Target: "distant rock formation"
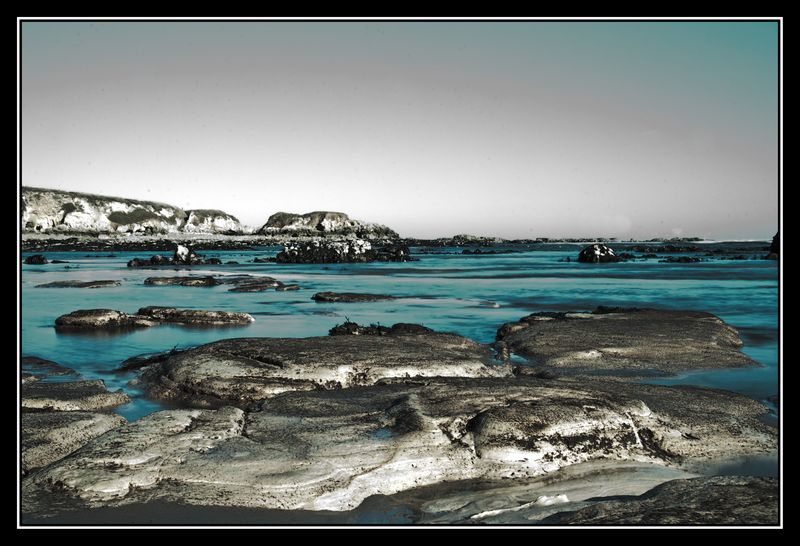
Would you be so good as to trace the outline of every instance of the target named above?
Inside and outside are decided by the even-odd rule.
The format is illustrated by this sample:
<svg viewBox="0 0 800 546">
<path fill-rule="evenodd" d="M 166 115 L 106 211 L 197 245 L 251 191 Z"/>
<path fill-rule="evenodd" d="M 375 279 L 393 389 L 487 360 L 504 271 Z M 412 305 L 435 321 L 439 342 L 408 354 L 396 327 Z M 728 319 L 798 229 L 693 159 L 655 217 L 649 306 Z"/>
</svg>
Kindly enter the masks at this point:
<svg viewBox="0 0 800 546">
<path fill-rule="evenodd" d="M 383 225 L 368 223 L 349 218 L 347 214 L 339 212 L 315 211 L 304 214 L 297 214 L 282 212 L 274 213 L 256 233 L 266 235 L 303 235 L 307 236 L 350 235 L 368 239 L 381 238 L 398 238 L 398 233 Z"/>
<path fill-rule="evenodd" d="M 110 233 L 162 234 L 171 233 L 211 233 L 240 234 L 244 231 L 238 219 L 224 212 L 216 210 L 184 210 L 169 204 L 57 190 L 26 187 L 22 189 L 21 224 L 23 232 Z"/>
<path fill-rule="evenodd" d="M 770 248 L 770 252 L 764 259 L 771 259 L 775 260 L 779 259 L 780 245 L 780 237 L 778 231 L 773 238 Z"/>
</svg>

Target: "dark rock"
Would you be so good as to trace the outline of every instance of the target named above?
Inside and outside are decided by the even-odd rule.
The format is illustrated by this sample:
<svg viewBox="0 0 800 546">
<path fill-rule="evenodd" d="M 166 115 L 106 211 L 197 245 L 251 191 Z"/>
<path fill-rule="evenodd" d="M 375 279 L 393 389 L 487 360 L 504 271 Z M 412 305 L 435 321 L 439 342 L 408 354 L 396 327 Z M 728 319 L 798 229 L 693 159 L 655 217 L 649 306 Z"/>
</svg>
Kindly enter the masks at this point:
<svg viewBox="0 0 800 546">
<path fill-rule="evenodd" d="M 178 309 L 169 307 L 153 306 L 138 309 L 137 316 L 156 322 L 178 323 L 188 325 L 244 325 L 253 322 L 254 318 L 250 315 L 246 313 L 187 309 Z"/>
<path fill-rule="evenodd" d="M 693 256 L 678 256 L 680 257 L 673 256 L 669 256 L 665 258 L 660 260 L 659 259 L 659 263 L 695 263 L 704 261 L 701 258 Z"/>
<path fill-rule="evenodd" d="M 281 282 L 271 277 L 263 276 L 265 277 L 245 277 L 235 280 L 235 286 L 228 291 L 232 292 L 262 292 L 271 289 L 277 289 L 282 286 Z"/>
<path fill-rule="evenodd" d="M 274 263 L 276 262 L 276 258 L 271 257 L 261 258 L 257 257 L 250 261 L 253 263 Z"/>
<path fill-rule="evenodd" d="M 774 236 L 770 246 L 770 251 L 768 251 L 772 254 L 779 254 L 780 252 L 780 239 L 779 232 Z"/>
<path fill-rule="evenodd" d="M 649 259 L 653 259 L 658 258 L 658 255 L 654 253 L 646 253 L 641 256 L 641 258 Z"/>
<path fill-rule="evenodd" d="M 50 263 L 53 264 L 65 264 L 70 263 L 69 261 L 61 260 L 51 260 Z"/>
<path fill-rule="evenodd" d="M 400 244 L 394 244 L 379 246 L 374 246 L 371 242 L 360 239 L 337 241 L 329 241 L 317 239 L 306 242 L 299 242 L 286 245 L 276 258 L 277 263 L 345 263 L 383 261 L 399 262 L 414 261 L 407 246 Z"/>
<path fill-rule="evenodd" d="M 134 258 L 127 263 L 127 267 L 174 266 L 213 265 L 218 265 L 223 262 L 218 258 L 212 258 L 204 259 L 204 257 L 195 253 L 188 245 L 177 244 L 174 252 L 172 258 L 161 256 L 163 255 L 155 255 L 148 259 Z"/>
<path fill-rule="evenodd" d="M 28 257 L 24 259 L 24 263 L 28 265 L 45 265 L 49 263 L 45 256 L 40 254 L 36 254 Z"/>
<path fill-rule="evenodd" d="M 733 526 L 776 525 L 780 524 L 779 515 L 780 485 L 777 478 L 745 476 L 715 476 L 673 480 L 660 485 L 640 496 L 600 502 L 573 512 L 563 512 L 542 520 L 545 524 L 609 525 L 729 525 Z"/>
<path fill-rule="evenodd" d="M 613 263 L 622 261 L 620 257 L 618 257 L 610 247 L 602 244 L 594 244 L 586 247 L 578 254 L 578 262 L 583 263 Z"/>
<path fill-rule="evenodd" d="M 397 323 L 390 327 L 378 325 L 362 326 L 348 320 L 347 322 L 334 326 L 329 332 L 330 336 L 345 335 L 366 335 L 370 336 L 395 335 L 415 335 L 433 333 L 433 330 L 424 326 L 418 324 L 404 323 Z"/>
<path fill-rule="evenodd" d="M 397 299 L 394 296 L 386 295 L 359 293 L 346 293 L 324 292 L 313 294 L 312 299 L 318 302 L 358 303 L 372 302 Z"/>
<path fill-rule="evenodd" d="M 643 311 L 652 311 L 652 309 L 632 307 L 611 306 L 599 305 L 593 310 L 592 314 L 599 314 L 622 313 L 633 313 Z"/>
<path fill-rule="evenodd" d="M 130 401 L 129 397 L 121 391 L 111 392 L 107 390 L 102 380 L 88 380 L 84 381 L 60 382 L 38 382 L 22 384 L 20 392 L 22 408 L 28 410 L 69 411 L 92 411 L 112 408 Z"/>
<path fill-rule="evenodd" d="M 20 422 L 21 444 L 21 471 L 25 476 L 31 471 L 59 460 L 80 448 L 91 440 L 125 423 L 125 419 L 118 415 L 75 411 L 57 411 L 53 412 L 22 412 Z"/>
<path fill-rule="evenodd" d="M 69 280 L 67 281 L 58 281 L 37 285 L 35 286 L 38 288 L 87 288 L 91 289 L 116 286 L 120 286 L 121 282 L 114 280 L 101 280 L 87 281 Z"/>
<path fill-rule="evenodd" d="M 78 310 L 62 316 L 58 317 L 55 322 L 56 329 L 69 330 L 123 329 L 145 327 L 149 327 L 157 324 L 154 320 L 144 317 L 128 314 L 118 311 L 107 309 L 90 309 L 86 310 Z"/>
<path fill-rule="evenodd" d="M 292 291 L 299 290 L 300 286 L 296 284 L 290 284 L 286 285 L 283 285 L 275 287 L 276 292 L 277 291 Z"/>
<path fill-rule="evenodd" d="M 700 252 L 704 249 L 695 245 L 684 246 L 678 245 L 668 244 L 666 245 L 659 245 L 655 246 L 645 245 L 636 245 L 630 248 L 634 251 L 642 253 L 665 253 L 669 254 L 674 253 L 693 253 Z"/>
<path fill-rule="evenodd" d="M 162 286 L 169 285 L 173 286 L 202 287 L 211 287 L 219 284 L 214 277 L 208 276 L 199 277 L 187 276 L 174 276 L 172 277 L 149 277 L 145 279 L 144 284 L 147 285 Z"/>
<path fill-rule="evenodd" d="M 614 308 L 600 307 L 594 313 L 536 314 L 523 318 L 520 322 L 504 324 L 498 332 L 498 339 L 506 342 L 511 350 L 518 354 L 531 357 L 541 364 L 582 371 L 619 370 L 648 372 L 654 370 L 666 373 L 702 368 L 734 368 L 756 366 L 754 361 L 739 351 L 742 344 L 737 331 L 712 314 L 703 312 Z"/>
<path fill-rule="evenodd" d="M 225 262 L 226 265 L 237 265 L 240 263 L 237 261 L 230 260 Z"/>
</svg>

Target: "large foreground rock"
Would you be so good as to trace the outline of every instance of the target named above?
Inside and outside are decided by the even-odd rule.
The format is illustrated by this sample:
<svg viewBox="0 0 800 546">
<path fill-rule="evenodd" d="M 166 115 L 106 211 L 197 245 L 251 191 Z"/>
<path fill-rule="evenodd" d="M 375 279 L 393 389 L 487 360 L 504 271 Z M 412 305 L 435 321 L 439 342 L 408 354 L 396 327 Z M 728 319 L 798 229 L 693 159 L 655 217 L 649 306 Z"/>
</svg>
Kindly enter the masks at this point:
<svg viewBox="0 0 800 546">
<path fill-rule="evenodd" d="M 536 313 L 523 318 L 519 322 L 506 324 L 498 330 L 497 339 L 504 342 L 515 353 L 529 357 L 543 365 L 587 371 L 607 370 L 673 373 L 685 370 L 703 368 L 734 368 L 758 365 L 738 349 L 743 345 L 736 330 L 714 315 L 705 312 L 661 310 L 600 308 L 593 313 Z"/>
<path fill-rule="evenodd" d="M 102 380 L 86 380 L 82 381 L 60 382 L 42 382 L 26 383 L 21 386 L 21 405 L 23 409 L 29 409 L 55 411 L 90 411 L 108 409 L 121 405 L 130 401 L 129 397 L 121 391 L 112 392 L 107 390 Z"/>
<path fill-rule="evenodd" d="M 246 325 L 254 321 L 253 317 L 246 313 L 205 310 L 179 309 L 168 307 L 151 306 L 138 309 L 136 314 L 131 315 L 118 311 L 106 309 L 98 309 L 80 310 L 58 317 L 55 322 L 56 329 L 64 332 L 77 331 L 89 332 L 93 331 L 120 330 L 143 327 L 150 327 L 163 323 L 172 323 L 189 326 L 211 326 Z"/>
<path fill-rule="evenodd" d="M 23 484 L 23 500 L 33 491 L 82 500 L 90 505 L 115 505 L 146 500 L 173 500 L 187 504 L 291 509 L 344 510 L 358 506 L 367 496 L 392 493 L 420 486 L 462 479 L 522 479 L 549 473 L 570 465 L 599 458 L 634 460 L 670 465 L 715 457 L 743 455 L 776 449 L 776 431 L 758 420 L 767 409 L 746 397 L 721 391 L 648 386 L 611 381 L 546 381 L 529 378 L 436 378 L 338 390 L 286 393 L 264 401 L 260 410 L 250 413 L 231 407 L 212 410 L 174 410 L 155 413 L 97 438 L 78 452 L 38 472 Z M 23 506 L 23 512 L 35 512 L 36 506 Z M 650 407 L 650 399 L 660 401 L 658 407 Z"/>
<path fill-rule="evenodd" d="M 62 458 L 78 449 L 92 439 L 125 423 L 125 419 L 118 415 L 78 411 L 56 411 L 52 412 L 22 412 L 21 417 L 21 470 L 23 475 L 33 470 L 47 465 Z"/>
<path fill-rule="evenodd" d="M 293 338 L 247 338 L 222 340 L 180 353 L 150 367 L 141 378 L 150 395 L 160 398 L 175 399 L 200 407 L 229 404 L 245 408 L 256 402 L 285 391 L 346 388 L 361 385 L 370 385 L 384 378 L 461 377 L 511 376 L 510 367 L 491 365 L 488 348 L 466 338 L 451 334 L 416 331 L 404 336 L 404 328 L 397 328 L 398 335 L 339 335 L 331 337 Z"/>
<path fill-rule="evenodd" d="M 740 476 L 715 476 L 670 481 L 660 485 L 640 496 L 597 503 L 574 512 L 566 512 L 555 515 L 542 522 L 554 524 L 609 525 L 779 525 L 780 484 L 776 478 Z"/>
</svg>

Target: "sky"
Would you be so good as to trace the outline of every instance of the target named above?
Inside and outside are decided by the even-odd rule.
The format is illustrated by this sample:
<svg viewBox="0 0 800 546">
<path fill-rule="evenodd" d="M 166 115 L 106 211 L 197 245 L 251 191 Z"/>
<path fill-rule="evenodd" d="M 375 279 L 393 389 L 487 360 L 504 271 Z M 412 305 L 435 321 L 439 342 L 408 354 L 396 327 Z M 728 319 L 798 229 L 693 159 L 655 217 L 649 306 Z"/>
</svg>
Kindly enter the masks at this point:
<svg viewBox="0 0 800 546">
<path fill-rule="evenodd" d="M 595 236 L 631 238 L 690 236 L 721 239 L 770 238 L 778 226 L 778 25 L 773 22 L 125 22 L 28 22 L 21 23 L 22 184 L 166 202 L 185 208 L 219 208 L 256 227 L 276 212 L 342 211 L 358 219 L 386 224 L 407 237 L 435 237 L 466 233 L 510 238 Z"/>
</svg>

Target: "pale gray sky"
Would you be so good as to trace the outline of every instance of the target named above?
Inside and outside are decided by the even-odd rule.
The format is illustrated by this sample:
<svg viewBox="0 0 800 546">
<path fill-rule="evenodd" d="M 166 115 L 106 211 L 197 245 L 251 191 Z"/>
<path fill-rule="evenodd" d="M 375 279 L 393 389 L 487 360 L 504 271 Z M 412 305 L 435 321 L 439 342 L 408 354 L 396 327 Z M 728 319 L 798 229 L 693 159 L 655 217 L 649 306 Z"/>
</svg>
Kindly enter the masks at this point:
<svg viewBox="0 0 800 546">
<path fill-rule="evenodd" d="M 162 201 L 188 208 L 221 208 L 256 226 L 276 211 L 341 210 L 356 218 L 387 224 L 405 236 L 440 236 L 464 233 L 517 237 L 596 235 L 626 237 L 694 235 L 712 238 L 767 238 L 777 230 L 777 23 L 548 23 L 544 22 L 448 23 L 111 22 L 95 23 L 24 22 L 22 26 L 23 184 Z"/>
</svg>

